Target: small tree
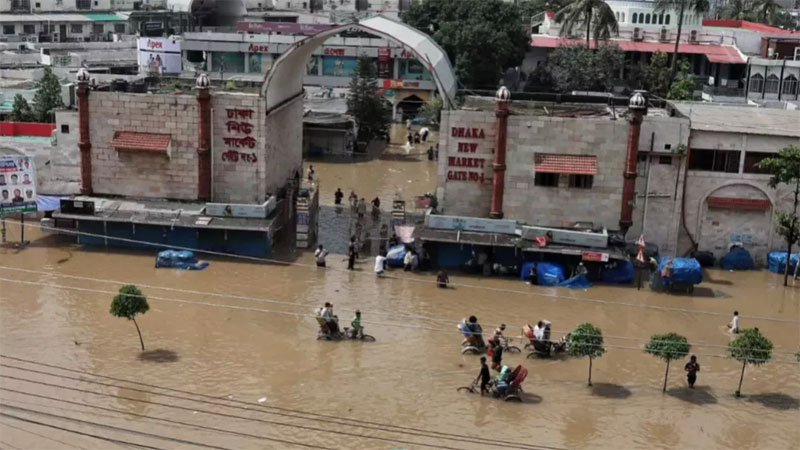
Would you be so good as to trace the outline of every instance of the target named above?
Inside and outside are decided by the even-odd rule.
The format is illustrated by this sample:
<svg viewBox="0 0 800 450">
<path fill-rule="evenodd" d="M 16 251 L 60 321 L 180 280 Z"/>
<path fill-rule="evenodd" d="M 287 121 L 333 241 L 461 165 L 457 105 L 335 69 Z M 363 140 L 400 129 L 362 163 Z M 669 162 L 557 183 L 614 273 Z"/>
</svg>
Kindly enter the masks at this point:
<svg viewBox="0 0 800 450">
<path fill-rule="evenodd" d="M 679 72 L 670 86 L 668 94 L 668 98 L 672 100 L 688 100 L 692 98 L 694 90 L 696 86 L 696 82 L 690 71 L 690 66 L 688 62 L 682 59 L 679 65 Z"/>
<path fill-rule="evenodd" d="M 771 341 L 760 333 L 757 328 L 743 330 L 738 337 L 737 337 L 728 344 L 728 350 L 731 357 L 743 363 L 739 384 L 735 395 L 739 398 L 746 364 L 762 365 L 771 359 L 773 345 Z"/>
<path fill-rule="evenodd" d="M 662 13 L 677 12 L 677 30 L 675 43 L 671 61 L 670 82 L 674 79 L 677 72 L 678 53 L 684 20 L 685 16 L 692 14 L 701 14 L 709 10 L 709 0 L 656 0 L 655 5 L 655 13 Z"/>
<path fill-rule="evenodd" d="M 135 285 L 124 285 L 119 290 L 119 294 L 113 298 L 110 309 L 110 313 L 115 316 L 121 318 L 125 318 L 133 321 L 139 336 L 142 352 L 145 349 L 141 333 L 135 318 L 136 314 L 144 314 L 150 309 L 146 298 L 140 290 Z"/>
<path fill-rule="evenodd" d="M 687 355 L 690 349 L 690 345 L 685 337 L 674 333 L 659 335 L 653 335 L 650 341 L 644 346 L 644 351 L 649 354 L 666 361 L 666 368 L 662 392 L 666 391 L 669 369 L 671 360 L 682 359 Z"/>
<path fill-rule="evenodd" d="M 797 215 L 798 205 L 800 201 L 800 147 L 791 145 L 784 148 L 775 156 L 764 159 L 757 164 L 759 168 L 768 170 L 771 174 L 769 186 L 774 189 L 780 184 L 785 183 L 793 188 L 793 208 L 791 213 L 777 213 L 776 217 L 778 225 L 777 231 L 784 237 L 787 244 L 787 257 L 784 276 L 784 286 L 788 286 L 789 266 L 790 268 L 792 246 L 798 239 L 799 235 L 800 222 Z"/>
<path fill-rule="evenodd" d="M 20 94 L 16 94 L 14 98 L 13 104 L 13 108 L 10 117 L 11 121 L 22 122 L 29 122 L 33 120 L 33 112 L 31 107 L 25 98 Z"/>
<path fill-rule="evenodd" d="M 421 112 L 422 115 L 429 124 L 438 125 L 440 122 L 441 112 L 443 107 L 443 103 L 441 99 L 437 97 L 426 103 L 422 105 Z"/>
<path fill-rule="evenodd" d="M 35 114 L 35 119 L 41 122 L 53 122 L 52 110 L 63 107 L 61 84 L 58 78 L 52 71 L 51 66 L 45 66 L 42 78 L 36 82 L 36 92 L 33 98 Z"/>
<path fill-rule="evenodd" d="M 568 341 L 568 353 L 570 356 L 589 357 L 589 372 L 588 385 L 592 386 L 591 376 L 593 359 L 600 357 L 606 352 L 603 346 L 603 339 L 601 330 L 589 323 L 583 323 L 579 325 L 570 333 Z"/>
<path fill-rule="evenodd" d="M 608 44 L 600 45 L 593 49 L 581 44 L 559 46 L 549 55 L 546 67 L 559 92 L 567 92 L 575 90 L 602 91 L 610 91 L 619 76 L 620 70 L 624 64 L 624 53 L 615 45 Z"/>
<path fill-rule="evenodd" d="M 359 128 L 359 134 L 368 139 L 383 135 L 387 132 L 390 120 L 387 110 L 378 92 L 377 73 L 370 57 L 362 54 L 358 59 L 357 65 L 349 86 L 350 91 L 347 101 L 348 114 L 353 116 Z"/>
</svg>

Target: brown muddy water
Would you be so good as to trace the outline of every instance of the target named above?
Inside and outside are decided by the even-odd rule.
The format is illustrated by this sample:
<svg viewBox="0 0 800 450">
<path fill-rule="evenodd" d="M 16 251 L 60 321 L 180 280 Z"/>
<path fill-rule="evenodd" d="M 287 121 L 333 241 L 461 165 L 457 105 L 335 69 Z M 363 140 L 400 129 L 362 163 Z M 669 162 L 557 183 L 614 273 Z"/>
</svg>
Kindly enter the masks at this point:
<svg viewBox="0 0 800 450">
<path fill-rule="evenodd" d="M 154 253 L 81 248 L 27 229 L 33 243 L 25 250 L 0 249 L 0 448 L 129 448 L 132 444 L 160 448 L 297 448 L 292 443 L 343 449 L 501 448 L 792 449 L 800 443 L 800 368 L 791 355 L 800 349 L 800 286 L 783 289 L 779 276 L 762 271 L 735 274 L 711 269 L 693 297 L 658 294 L 629 287 L 596 286 L 584 291 L 528 286 L 512 279 L 451 276 L 455 289 L 436 289 L 430 275 L 391 274 L 402 278 L 375 279 L 371 260 L 362 260 L 354 272 L 346 272 L 343 256 L 330 255 L 327 270 L 314 269 L 309 253 L 290 257 L 293 266 L 211 258 L 209 268 L 196 272 L 154 268 Z M 529 368 L 523 403 L 516 404 L 455 392 L 478 374 L 478 357 L 461 355 L 456 322 L 474 313 L 487 330 L 503 322 L 515 336 L 523 323 L 551 319 L 556 335 L 586 320 L 600 327 L 606 336 L 607 354 L 594 362 L 592 388 L 586 386 L 587 359 L 525 359 L 524 355 L 505 355 L 505 363 Z M 398 181 L 412 179 L 422 185 L 436 170 L 427 160 L 412 162 L 376 159 L 361 163 L 366 172 L 340 163 L 316 163 L 321 177 L 348 180 L 359 190 L 390 192 Z M 742 365 L 723 356 L 729 337 L 724 327 L 734 309 L 741 311 L 743 327 L 756 326 L 775 343 L 774 361 L 745 371 L 743 398 L 733 398 Z M 697 389 L 686 389 L 681 361 L 672 363 L 667 394 L 661 392 L 665 364 L 640 351 L 649 335 L 672 331 L 688 336 L 701 366 Z M 329 300 L 345 322 L 360 307 L 368 333 L 377 337 L 377 343 L 317 341 L 313 310 Z M 122 283 L 136 283 L 149 297 L 151 310 L 137 319 L 148 353 L 141 354 L 134 324 L 108 314 L 111 297 Z M 18 239 L 19 225 L 9 223 L 9 240 Z M 335 184 L 324 184 L 324 195 L 331 197 Z M 379 175 L 390 168 L 399 168 L 401 175 Z"/>
</svg>

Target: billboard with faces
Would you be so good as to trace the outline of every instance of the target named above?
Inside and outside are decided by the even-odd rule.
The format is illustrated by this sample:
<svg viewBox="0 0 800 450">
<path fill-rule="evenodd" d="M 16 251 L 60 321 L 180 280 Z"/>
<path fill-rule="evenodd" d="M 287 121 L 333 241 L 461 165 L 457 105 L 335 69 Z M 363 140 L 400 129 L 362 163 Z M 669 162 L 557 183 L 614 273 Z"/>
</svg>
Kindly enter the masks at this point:
<svg viewBox="0 0 800 450">
<path fill-rule="evenodd" d="M 4 215 L 12 213 L 33 212 L 37 211 L 36 192 L 36 178 L 34 162 L 32 158 L 27 156 L 0 156 L 0 214 Z"/>
</svg>

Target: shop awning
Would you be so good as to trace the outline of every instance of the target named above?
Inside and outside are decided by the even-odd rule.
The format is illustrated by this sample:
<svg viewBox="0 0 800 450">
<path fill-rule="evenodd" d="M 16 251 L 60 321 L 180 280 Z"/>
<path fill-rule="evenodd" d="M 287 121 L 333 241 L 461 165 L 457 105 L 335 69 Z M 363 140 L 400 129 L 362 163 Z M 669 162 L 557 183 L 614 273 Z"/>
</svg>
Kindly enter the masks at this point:
<svg viewBox="0 0 800 450">
<path fill-rule="evenodd" d="M 595 175 L 597 172 L 597 163 L 596 156 L 586 155 L 565 155 L 537 153 L 535 156 L 535 172 L 546 173 L 557 173 L 581 175 Z"/>
<path fill-rule="evenodd" d="M 771 204 L 768 199 L 753 199 L 741 198 L 719 197 L 708 197 L 707 202 L 708 206 L 714 208 L 759 211 L 765 211 L 770 209 Z"/>
<path fill-rule="evenodd" d="M 711 63 L 745 64 L 746 60 L 736 47 L 727 45 L 699 44 L 688 44 L 681 43 L 678 50 L 678 54 L 704 54 Z M 657 51 L 670 54 L 674 51 L 674 43 L 621 40 L 607 40 L 607 44 L 615 45 L 625 52 L 634 52 L 653 53 Z M 555 48 L 562 45 L 568 45 L 586 42 L 581 39 L 571 39 L 542 35 L 534 35 L 531 40 L 531 46 L 538 48 Z M 592 40 L 590 45 L 593 49 L 596 45 L 596 41 Z"/>
<path fill-rule="evenodd" d="M 147 151 L 168 152 L 171 144 L 171 136 L 167 134 L 148 133 L 129 131 L 116 131 L 110 145 L 117 150 L 140 150 Z"/>
</svg>

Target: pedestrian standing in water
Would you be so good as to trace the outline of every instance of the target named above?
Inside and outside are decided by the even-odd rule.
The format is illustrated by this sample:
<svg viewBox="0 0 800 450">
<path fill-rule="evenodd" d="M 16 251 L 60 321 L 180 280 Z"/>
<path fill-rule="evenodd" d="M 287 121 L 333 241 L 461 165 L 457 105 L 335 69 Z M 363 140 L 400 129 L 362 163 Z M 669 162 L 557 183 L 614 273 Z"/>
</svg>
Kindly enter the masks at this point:
<svg viewBox="0 0 800 450">
<path fill-rule="evenodd" d="M 484 395 L 484 393 L 488 393 L 488 384 L 491 378 L 488 365 L 486 363 L 486 356 L 480 357 L 481 367 L 478 377 L 476 379 L 476 384 L 479 380 L 480 382 L 481 395 Z"/>
<path fill-rule="evenodd" d="M 420 131 L 421 139 L 422 142 L 426 142 L 428 136 L 430 131 L 427 127 L 423 127 Z"/>
<path fill-rule="evenodd" d="M 440 288 L 447 288 L 449 283 L 449 277 L 446 271 L 444 270 L 440 270 L 437 276 L 437 286 Z"/>
<path fill-rule="evenodd" d="M 351 208 L 355 209 L 357 205 L 358 197 L 356 193 L 352 190 L 351 191 L 348 198 Z"/>
<path fill-rule="evenodd" d="M 384 275 L 385 267 L 385 263 L 386 257 L 384 253 L 379 253 L 375 259 L 375 264 L 374 269 L 376 276 L 381 277 Z"/>
<path fill-rule="evenodd" d="M 313 165 L 309 165 L 309 168 L 307 172 L 307 177 L 309 182 L 313 182 L 315 178 L 315 170 L 313 169 Z"/>
<path fill-rule="evenodd" d="M 407 245 L 406 250 L 406 252 L 403 259 L 404 271 L 409 272 L 407 271 L 411 271 L 412 267 L 413 259 L 413 252 Z"/>
<path fill-rule="evenodd" d="M 685 370 L 687 374 L 687 380 L 689 387 L 693 389 L 697 378 L 697 374 L 700 370 L 700 366 L 697 362 L 697 359 L 695 355 L 692 355 L 689 362 L 687 362 L 685 366 Z"/>
<path fill-rule="evenodd" d="M 323 248 L 323 245 L 319 245 L 315 252 L 316 264 L 317 267 L 325 268 L 326 266 L 326 261 L 325 259 L 328 254 L 328 251 Z"/>
<path fill-rule="evenodd" d="M 366 213 L 367 208 L 365 199 L 362 197 L 359 202 L 357 208 L 358 219 L 361 220 L 363 219 Z"/>
<path fill-rule="evenodd" d="M 340 188 L 337 188 L 337 190 L 334 195 L 335 199 L 335 205 L 341 205 L 342 200 L 343 196 L 343 193 Z"/>
<path fill-rule="evenodd" d="M 351 237 L 350 242 L 348 248 L 348 270 L 354 270 L 354 265 L 356 258 L 356 248 L 355 237 Z"/>
<path fill-rule="evenodd" d="M 738 310 L 733 312 L 734 313 L 733 317 L 731 321 L 728 325 L 730 332 L 734 334 L 738 334 L 740 330 L 739 321 L 739 315 Z"/>
</svg>

